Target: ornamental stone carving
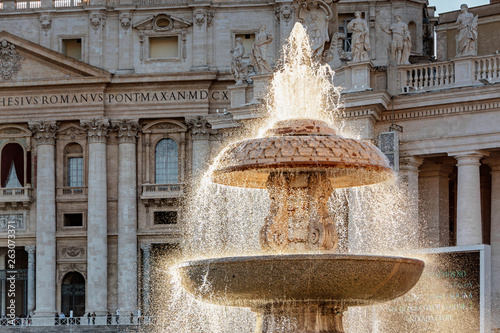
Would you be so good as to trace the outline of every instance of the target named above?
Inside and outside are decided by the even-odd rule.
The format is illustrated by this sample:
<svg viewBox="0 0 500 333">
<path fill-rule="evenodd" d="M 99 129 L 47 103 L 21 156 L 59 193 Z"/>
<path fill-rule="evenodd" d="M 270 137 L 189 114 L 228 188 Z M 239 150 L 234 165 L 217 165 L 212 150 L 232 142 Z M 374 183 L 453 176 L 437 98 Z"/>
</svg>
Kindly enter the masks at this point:
<svg viewBox="0 0 500 333">
<path fill-rule="evenodd" d="M 23 214 L 3 214 L 1 215 L 0 216 L 0 232 L 5 232 L 9 230 L 13 230 L 12 227 L 15 230 L 24 230 L 24 218 Z"/>
<path fill-rule="evenodd" d="M 403 22 L 401 16 L 395 14 L 394 19 L 395 22 L 386 29 L 382 27 L 381 28 L 382 31 L 392 36 L 391 49 L 391 57 L 394 62 L 399 65 L 410 64 L 409 59 L 410 54 L 411 50 L 411 37 L 408 26 L 407 24 Z"/>
<path fill-rule="evenodd" d="M 275 10 L 275 14 L 278 21 L 282 19 L 284 20 L 287 25 L 289 24 L 287 23 L 291 20 L 293 12 L 293 7 L 289 5 L 282 5 L 281 7 L 277 7 Z"/>
<path fill-rule="evenodd" d="M 137 134 L 141 127 L 137 119 L 123 119 L 121 120 L 113 120 L 112 123 L 113 127 L 118 133 L 118 142 L 121 143 L 136 143 Z"/>
<path fill-rule="evenodd" d="M 55 121 L 34 121 L 29 123 L 29 128 L 34 134 L 35 141 L 40 145 L 45 144 L 54 145 L 55 141 L 56 133 L 59 127 L 59 123 Z"/>
<path fill-rule="evenodd" d="M 107 134 L 110 126 L 110 121 L 106 117 L 101 119 L 88 119 L 80 120 L 80 125 L 87 130 L 89 143 L 99 142 L 101 143 L 105 143 L 108 136 Z"/>
<path fill-rule="evenodd" d="M 270 65 L 267 60 L 267 49 L 273 38 L 272 34 L 266 30 L 266 26 L 262 25 L 257 33 L 255 42 L 252 48 L 251 58 L 253 66 L 259 74 L 269 73 L 273 71 Z"/>
<path fill-rule="evenodd" d="M 128 30 L 131 25 L 131 22 L 132 20 L 130 12 L 120 12 L 119 19 L 121 26 L 124 30 Z"/>
<path fill-rule="evenodd" d="M 64 258 L 74 258 L 78 257 L 81 258 L 85 258 L 85 247 L 81 247 L 69 246 L 71 247 L 66 247 L 62 248 L 61 253 L 61 257 Z"/>
<path fill-rule="evenodd" d="M 324 1 L 318 0 L 313 1 L 303 0 L 297 0 L 298 7 L 298 11 L 297 15 L 300 23 L 304 25 L 310 38 L 313 56 L 320 61 L 325 47 L 325 43 L 329 41 L 330 37 L 328 31 L 328 25 L 330 20 L 334 14 L 330 6 L 330 4 L 337 1 L 329 0 Z"/>
<path fill-rule="evenodd" d="M 82 263 L 77 264 L 75 263 L 71 263 L 69 264 L 62 264 L 58 266 L 58 272 L 57 277 L 58 281 L 62 281 L 63 278 L 67 273 L 72 272 L 77 272 L 83 275 L 86 281 L 87 279 L 87 269 L 86 264 Z"/>
<path fill-rule="evenodd" d="M 18 72 L 20 71 L 21 67 L 21 62 L 23 58 L 19 55 L 15 48 L 13 44 L 4 39 L 0 41 L 0 75 L 4 80 L 8 80 Z"/>
<path fill-rule="evenodd" d="M 92 28 L 97 31 L 99 28 L 104 27 L 106 15 L 104 12 L 92 12 L 89 18 Z"/>
<path fill-rule="evenodd" d="M 369 60 L 369 56 L 368 52 L 371 50 L 370 43 L 369 31 L 367 21 L 361 17 L 362 13 L 359 11 L 355 11 L 355 19 L 350 21 L 347 27 L 352 33 L 352 40 L 351 44 L 352 54 L 352 62 L 358 62 L 367 61 Z"/>
<path fill-rule="evenodd" d="M 52 18 L 50 14 L 45 14 L 40 16 L 40 22 L 42 30 L 44 31 L 46 36 L 47 36 L 48 31 L 52 28 L 51 27 Z"/>
<path fill-rule="evenodd" d="M 211 25 L 214 15 L 213 11 L 206 10 L 202 9 L 197 9 L 194 14 L 194 21 L 198 26 L 201 29 L 206 20 L 207 26 Z"/>
<path fill-rule="evenodd" d="M 211 133 L 212 133 L 211 126 L 206 119 L 200 116 L 199 116 L 195 118 L 188 118 L 186 119 L 186 123 L 190 129 L 193 140 L 208 140 Z"/>
</svg>

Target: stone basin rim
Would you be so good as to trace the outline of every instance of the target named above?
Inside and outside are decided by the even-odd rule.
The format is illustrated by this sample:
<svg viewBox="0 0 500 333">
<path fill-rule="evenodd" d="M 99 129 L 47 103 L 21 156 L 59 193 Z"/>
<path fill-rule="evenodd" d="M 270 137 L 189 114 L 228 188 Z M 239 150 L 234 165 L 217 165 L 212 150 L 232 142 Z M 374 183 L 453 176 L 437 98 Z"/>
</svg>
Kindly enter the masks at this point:
<svg viewBox="0 0 500 333">
<path fill-rule="evenodd" d="M 346 260 L 369 261 L 388 261 L 401 262 L 401 261 L 418 265 L 422 265 L 426 264 L 423 260 L 412 258 L 395 256 L 377 255 L 328 253 L 309 253 L 305 254 L 278 254 L 260 255 L 234 256 L 199 259 L 188 260 L 177 265 L 178 268 L 213 264 L 237 262 L 248 262 L 257 261 L 261 262 L 266 261 L 310 261 L 311 259 L 316 260 Z"/>
</svg>

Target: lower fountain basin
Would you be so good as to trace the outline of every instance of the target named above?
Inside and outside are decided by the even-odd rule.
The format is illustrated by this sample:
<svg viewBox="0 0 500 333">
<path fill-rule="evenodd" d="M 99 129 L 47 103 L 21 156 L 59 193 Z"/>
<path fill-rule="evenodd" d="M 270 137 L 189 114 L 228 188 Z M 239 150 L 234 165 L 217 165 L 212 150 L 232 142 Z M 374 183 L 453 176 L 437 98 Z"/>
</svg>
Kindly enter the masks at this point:
<svg viewBox="0 0 500 333">
<path fill-rule="evenodd" d="M 369 305 L 394 299 L 408 292 L 418 282 L 424 267 L 424 262 L 416 259 L 382 256 L 339 254 L 290 254 L 286 255 L 274 255 L 231 257 L 208 259 L 185 262 L 178 266 L 182 284 L 187 291 L 206 302 L 220 305 L 257 308 L 269 303 L 306 302 L 340 302 L 346 306 Z"/>
</svg>

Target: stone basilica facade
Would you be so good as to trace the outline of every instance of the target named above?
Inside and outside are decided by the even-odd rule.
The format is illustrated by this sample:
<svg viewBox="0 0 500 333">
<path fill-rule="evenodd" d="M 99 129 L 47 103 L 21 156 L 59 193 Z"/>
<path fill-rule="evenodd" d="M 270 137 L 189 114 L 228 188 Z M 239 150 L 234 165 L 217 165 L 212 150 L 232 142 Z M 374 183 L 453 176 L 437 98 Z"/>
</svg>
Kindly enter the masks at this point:
<svg viewBox="0 0 500 333">
<path fill-rule="evenodd" d="M 41 318 L 72 310 L 77 317 L 93 311 L 100 315 L 119 310 L 123 313 L 149 310 L 150 267 L 155 249 L 172 250 L 182 239 L 185 197 L 225 140 L 259 115 L 257 108 L 283 44 L 297 20 L 306 25 L 317 60 L 328 63 L 336 70 L 335 82 L 342 87 L 347 123 L 362 129 L 361 138 L 376 141 L 405 180 L 413 199 L 408 205 L 410 216 L 423 231 L 422 246 L 429 248 L 477 246 L 488 253 L 485 269 L 492 274 L 483 304 L 491 314 L 491 328 L 500 328 L 500 96 L 497 85 L 500 80 L 500 37 L 495 32 L 500 26 L 500 2 L 436 15 L 426 0 L 359 1 L 305 0 L 284 1 L 231 0 L 0 0 L 0 315 L 8 313 L 8 269 L 18 269 L 16 288 L 16 315 L 32 313 Z M 8 248 L 15 252 L 15 267 L 10 267 Z"/>
</svg>

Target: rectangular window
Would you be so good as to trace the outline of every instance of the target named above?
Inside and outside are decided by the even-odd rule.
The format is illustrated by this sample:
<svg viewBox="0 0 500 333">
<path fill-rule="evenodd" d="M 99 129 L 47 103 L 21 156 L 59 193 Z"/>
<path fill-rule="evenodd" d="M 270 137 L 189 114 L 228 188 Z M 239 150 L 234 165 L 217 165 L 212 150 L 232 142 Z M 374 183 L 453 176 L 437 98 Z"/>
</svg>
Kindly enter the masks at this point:
<svg viewBox="0 0 500 333">
<path fill-rule="evenodd" d="M 67 227 L 79 227 L 83 226 L 83 214 L 81 213 L 73 213 L 69 214 L 64 214 L 64 226 Z"/>
<path fill-rule="evenodd" d="M 177 211 L 156 211 L 158 212 L 154 212 L 154 223 L 157 224 L 176 224 L 177 222 L 177 218 L 178 214 Z"/>
<path fill-rule="evenodd" d="M 80 60 L 82 59 L 82 39 L 80 38 L 77 38 L 73 39 L 62 39 L 62 53 L 67 56 Z"/>
<path fill-rule="evenodd" d="M 82 187 L 83 185 L 83 157 L 74 157 L 72 158 L 68 158 L 68 166 L 67 164 L 68 170 L 68 175 L 67 179 L 68 183 L 67 185 L 70 187 Z"/>
<path fill-rule="evenodd" d="M 165 36 L 163 37 L 149 37 L 149 58 L 154 59 L 179 58 L 179 53 L 178 36 Z"/>
<path fill-rule="evenodd" d="M 243 42 L 242 45 L 244 46 L 245 52 L 244 57 L 249 57 L 251 53 L 253 45 L 254 45 L 255 41 L 255 34 L 251 33 L 252 34 L 235 34 L 235 41 L 237 37 L 238 38 L 241 38 Z M 236 46 L 236 42 L 234 42 L 234 47 Z"/>
</svg>

